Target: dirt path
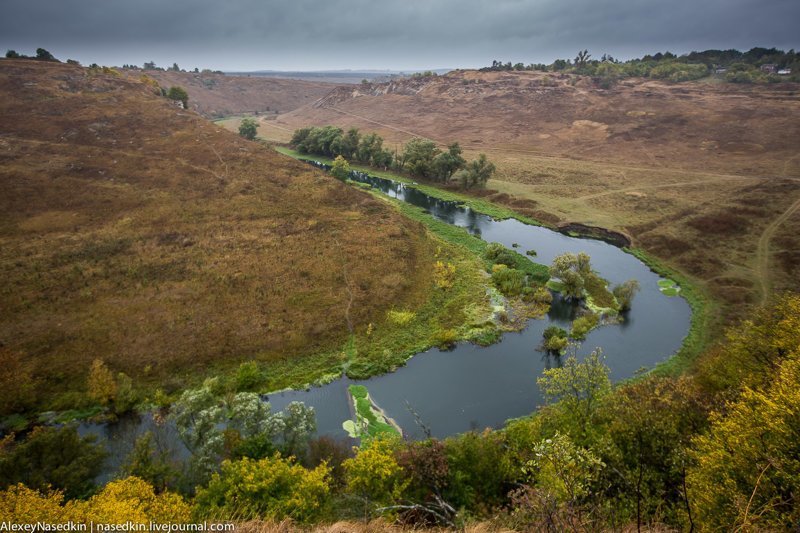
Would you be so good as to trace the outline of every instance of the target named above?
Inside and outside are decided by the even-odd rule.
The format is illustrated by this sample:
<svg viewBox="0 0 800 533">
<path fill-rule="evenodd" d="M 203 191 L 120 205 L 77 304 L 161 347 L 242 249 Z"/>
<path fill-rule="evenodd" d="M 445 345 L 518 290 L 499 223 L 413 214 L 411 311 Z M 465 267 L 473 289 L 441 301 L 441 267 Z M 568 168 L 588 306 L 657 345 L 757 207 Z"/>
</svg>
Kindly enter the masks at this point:
<svg viewBox="0 0 800 533">
<path fill-rule="evenodd" d="M 432 139 L 424 135 L 416 133 L 373 120 L 356 114 L 345 111 L 335 107 L 329 107 L 326 109 L 331 109 L 342 114 L 348 115 L 359 119 L 368 122 L 387 128 L 409 135 L 413 137 L 418 137 L 435 142 L 439 144 L 445 144 L 433 139 Z"/>
<path fill-rule="evenodd" d="M 701 185 L 716 181 L 741 180 L 761 180 L 762 178 L 747 176 L 721 176 L 717 177 L 711 177 L 701 180 L 651 185 L 643 185 L 636 187 L 631 187 L 619 189 L 615 189 L 593 194 L 583 196 L 576 198 L 579 200 L 586 200 L 615 194 L 631 192 L 636 192 L 643 189 L 655 189 L 697 185 Z"/>
<path fill-rule="evenodd" d="M 776 218 L 764 231 L 760 237 L 758 243 L 756 255 L 756 273 L 760 284 L 761 300 L 762 305 L 768 301 L 771 286 L 770 281 L 770 272 L 769 268 L 770 250 L 769 251 L 770 242 L 778 228 L 795 213 L 800 209 L 800 199 L 798 199 L 783 213 Z"/>
</svg>

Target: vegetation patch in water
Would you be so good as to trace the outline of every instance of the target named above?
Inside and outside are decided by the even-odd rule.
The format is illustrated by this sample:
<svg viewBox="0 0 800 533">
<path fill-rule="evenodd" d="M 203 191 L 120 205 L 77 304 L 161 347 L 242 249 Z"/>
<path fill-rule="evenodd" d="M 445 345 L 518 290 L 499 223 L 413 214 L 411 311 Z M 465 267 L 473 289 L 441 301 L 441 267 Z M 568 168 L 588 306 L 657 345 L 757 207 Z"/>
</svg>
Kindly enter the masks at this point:
<svg viewBox="0 0 800 533">
<path fill-rule="evenodd" d="M 676 297 L 680 292 L 680 286 L 674 281 L 668 278 L 658 280 L 659 291 L 663 294 L 670 297 Z"/>
<path fill-rule="evenodd" d="M 342 426 L 352 438 L 375 437 L 382 435 L 400 435 L 401 433 L 396 424 L 392 424 L 372 400 L 369 395 L 368 390 L 364 385 L 349 385 L 348 391 L 353 402 L 356 417 L 355 421 L 351 420 L 345 421 Z"/>
</svg>

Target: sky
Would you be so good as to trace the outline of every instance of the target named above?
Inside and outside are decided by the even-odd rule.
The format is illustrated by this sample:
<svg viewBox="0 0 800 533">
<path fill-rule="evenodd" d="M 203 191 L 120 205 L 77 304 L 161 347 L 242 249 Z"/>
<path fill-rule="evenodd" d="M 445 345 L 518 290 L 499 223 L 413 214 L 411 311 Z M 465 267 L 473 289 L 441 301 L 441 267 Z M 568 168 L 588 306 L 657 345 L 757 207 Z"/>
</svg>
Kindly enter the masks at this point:
<svg viewBox="0 0 800 533">
<path fill-rule="evenodd" d="M 489 65 L 493 59 L 527 63 L 550 63 L 557 58 L 572 58 L 585 47 L 595 58 L 607 53 L 621 60 L 667 50 L 679 54 L 694 50 L 762 47 L 800 48 L 800 0 L 333 0 L 0 0 L 0 47 L 31 55 L 41 46 L 63 60 L 73 58 L 84 64 L 119 65 L 155 61 L 158 66 L 170 66 L 176 61 L 182 69 L 207 68 L 229 71 L 292 70 L 383 69 L 406 71 L 433 68 L 471 68 Z"/>
</svg>

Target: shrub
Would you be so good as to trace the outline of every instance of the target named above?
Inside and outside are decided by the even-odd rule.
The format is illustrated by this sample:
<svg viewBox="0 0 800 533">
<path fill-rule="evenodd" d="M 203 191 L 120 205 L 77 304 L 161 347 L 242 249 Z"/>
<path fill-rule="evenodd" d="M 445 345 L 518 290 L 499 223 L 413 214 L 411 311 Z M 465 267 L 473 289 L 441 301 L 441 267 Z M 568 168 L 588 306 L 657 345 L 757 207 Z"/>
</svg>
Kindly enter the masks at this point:
<svg viewBox="0 0 800 533">
<path fill-rule="evenodd" d="M 573 339 L 578 340 L 584 340 L 589 331 L 590 331 L 596 327 L 599 321 L 599 316 L 593 313 L 589 313 L 574 319 L 569 336 Z"/>
<path fill-rule="evenodd" d="M 217 519 L 274 519 L 279 521 L 288 518 L 303 523 L 313 522 L 322 515 L 330 494 L 329 475 L 330 469 L 324 464 L 310 470 L 276 454 L 272 457 L 259 460 L 246 458 L 236 462 L 224 461 L 220 472 L 213 475 L 207 487 L 199 489 L 195 501 L 197 514 L 202 517 Z"/>
<path fill-rule="evenodd" d="M 254 119 L 250 118 L 244 118 L 241 122 L 238 131 L 239 135 L 248 140 L 255 140 L 257 133 L 258 126 L 258 122 Z"/>
<path fill-rule="evenodd" d="M 339 179 L 344 180 L 350 176 L 351 170 L 349 163 L 342 155 L 338 155 L 333 162 L 330 170 L 330 174 Z"/>
<path fill-rule="evenodd" d="M 266 376 L 264 374 L 256 361 L 250 361 L 240 364 L 235 377 L 235 389 L 240 392 L 245 391 L 253 391 L 263 384 Z"/>
<path fill-rule="evenodd" d="M 550 326 L 543 331 L 543 347 L 547 350 L 553 352 L 560 352 L 568 346 L 567 333 L 564 329 L 557 326 Z"/>
<path fill-rule="evenodd" d="M 455 279 L 456 268 L 453 264 L 440 261 L 436 261 L 434 265 L 434 281 L 437 288 L 443 289 L 447 289 L 453 286 Z"/>
<path fill-rule="evenodd" d="M 118 390 L 118 385 L 113 375 L 102 360 L 96 358 L 92 364 L 89 373 L 87 384 L 88 394 L 91 399 L 104 406 L 108 405 L 115 400 Z"/>
<path fill-rule="evenodd" d="M 441 329 L 443 330 L 438 330 L 434 336 L 434 343 L 439 347 L 443 349 L 449 349 L 455 344 L 458 339 L 458 334 L 456 330 L 452 329 Z"/>
<path fill-rule="evenodd" d="M 184 108 L 188 108 L 188 94 L 184 88 L 177 86 L 172 86 L 167 92 L 166 97 L 172 100 L 181 101 Z"/>
<path fill-rule="evenodd" d="M 387 313 L 387 319 L 393 324 L 402 326 L 408 324 L 415 318 L 416 314 L 411 311 L 405 311 L 389 310 Z"/>
<path fill-rule="evenodd" d="M 503 265 L 506 268 L 493 269 L 491 280 L 494 285 L 500 292 L 506 296 L 519 296 L 526 284 L 526 277 L 525 273 L 519 270 L 508 268 Z"/>
<path fill-rule="evenodd" d="M 378 503 L 391 503 L 401 498 L 408 482 L 404 480 L 403 471 L 395 457 L 395 451 L 400 443 L 396 437 L 382 436 L 368 440 L 358 452 L 354 458 L 344 461 L 343 465 L 345 472 L 348 492 L 361 496 L 368 500 Z"/>
</svg>

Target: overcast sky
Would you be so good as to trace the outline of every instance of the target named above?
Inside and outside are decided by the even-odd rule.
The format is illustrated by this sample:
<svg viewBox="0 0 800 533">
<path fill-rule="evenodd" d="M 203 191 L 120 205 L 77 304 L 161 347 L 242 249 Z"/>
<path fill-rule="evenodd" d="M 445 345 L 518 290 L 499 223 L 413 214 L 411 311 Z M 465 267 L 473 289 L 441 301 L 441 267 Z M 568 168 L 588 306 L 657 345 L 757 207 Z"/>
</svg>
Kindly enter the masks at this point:
<svg viewBox="0 0 800 533">
<path fill-rule="evenodd" d="M 85 64 L 95 62 L 106 65 L 137 64 L 152 60 L 162 67 L 176 62 L 183 68 L 208 68 L 226 70 L 278 70 L 471 68 L 487 65 L 493 60 L 551 63 L 555 58 L 573 58 L 579 49 L 588 48 L 595 58 L 607 53 L 622 59 L 667 50 L 677 53 L 713 48 L 737 48 L 743 50 L 756 46 L 800 49 L 800 0 L 310 0 L 0 0 L 0 48 L 30 54 L 42 46 L 61 59 L 74 58 Z"/>
</svg>

